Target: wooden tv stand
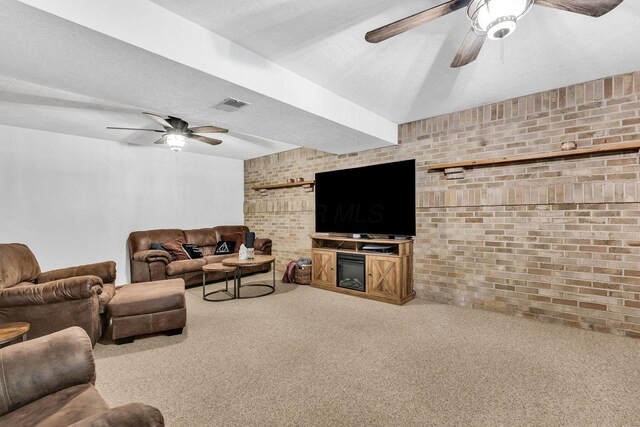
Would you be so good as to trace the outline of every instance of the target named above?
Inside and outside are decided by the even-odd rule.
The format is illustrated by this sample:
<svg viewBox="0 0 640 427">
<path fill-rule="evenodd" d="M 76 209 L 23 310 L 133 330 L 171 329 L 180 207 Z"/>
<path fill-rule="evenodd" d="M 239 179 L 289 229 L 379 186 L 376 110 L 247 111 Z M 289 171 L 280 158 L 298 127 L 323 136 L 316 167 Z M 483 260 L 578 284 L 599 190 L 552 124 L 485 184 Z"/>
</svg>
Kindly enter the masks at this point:
<svg viewBox="0 0 640 427">
<path fill-rule="evenodd" d="M 311 286 L 318 288 L 369 299 L 400 305 L 404 304 L 415 297 L 415 292 L 413 288 L 413 240 L 377 239 L 356 239 L 348 237 L 315 234 L 311 235 L 312 243 L 312 269 Z M 338 287 L 337 258 L 337 253 L 345 253 L 363 255 L 365 259 L 365 292 Z M 391 253 L 380 253 L 364 250 L 363 247 L 369 245 L 382 245 L 391 247 Z"/>
</svg>

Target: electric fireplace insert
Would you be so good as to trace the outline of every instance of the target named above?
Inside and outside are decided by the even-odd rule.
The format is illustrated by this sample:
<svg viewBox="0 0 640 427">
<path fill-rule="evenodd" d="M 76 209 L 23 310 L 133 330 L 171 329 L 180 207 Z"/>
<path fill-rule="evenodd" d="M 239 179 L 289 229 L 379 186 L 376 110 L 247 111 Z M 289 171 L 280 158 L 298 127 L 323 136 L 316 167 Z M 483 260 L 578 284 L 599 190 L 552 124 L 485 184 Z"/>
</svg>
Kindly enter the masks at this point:
<svg viewBox="0 0 640 427">
<path fill-rule="evenodd" d="M 337 286 L 343 288 L 364 292 L 365 292 L 365 257 L 362 255 L 338 253 L 337 258 L 338 280 Z"/>
</svg>

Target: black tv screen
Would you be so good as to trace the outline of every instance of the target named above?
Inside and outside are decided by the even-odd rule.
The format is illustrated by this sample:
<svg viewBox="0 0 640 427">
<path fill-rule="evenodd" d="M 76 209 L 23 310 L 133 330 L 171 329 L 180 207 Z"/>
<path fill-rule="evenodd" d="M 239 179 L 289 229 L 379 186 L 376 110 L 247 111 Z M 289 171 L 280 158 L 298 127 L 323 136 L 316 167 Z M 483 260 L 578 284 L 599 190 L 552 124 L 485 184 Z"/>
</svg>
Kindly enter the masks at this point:
<svg viewBox="0 0 640 427">
<path fill-rule="evenodd" d="M 416 236 L 415 159 L 397 162 L 319 173 L 315 175 L 316 232 L 326 232 L 381 235 Z"/>
</svg>

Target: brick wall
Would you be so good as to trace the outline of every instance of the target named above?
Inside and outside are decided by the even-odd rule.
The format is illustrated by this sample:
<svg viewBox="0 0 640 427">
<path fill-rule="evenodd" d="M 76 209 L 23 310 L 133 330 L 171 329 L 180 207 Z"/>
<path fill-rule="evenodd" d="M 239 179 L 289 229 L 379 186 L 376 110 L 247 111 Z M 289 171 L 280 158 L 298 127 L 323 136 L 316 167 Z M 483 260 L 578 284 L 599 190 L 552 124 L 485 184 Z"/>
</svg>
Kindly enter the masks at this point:
<svg viewBox="0 0 640 427">
<path fill-rule="evenodd" d="M 259 235 L 272 237 L 281 269 L 288 260 L 310 255 L 310 235 L 314 230 L 314 193 L 306 193 L 300 188 L 270 190 L 265 197 L 250 188 L 257 184 L 284 183 L 288 177 L 313 179 L 316 172 L 415 158 L 417 162 L 417 232 L 414 261 L 415 286 L 418 297 L 470 307 L 487 309 L 577 327 L 640 338 L 640 170 L 637 151 L 481 167 L 465 170 L 463 179 L 447 180 L 442 172 L 428 172 L 429 164 L 556 151 L 564 141 L 576 141 L 579 148 L 630 141 L 640 141 L 640 71 L 540 93 L 401 125 L 398 146 L 338 156 L 304 148 L 245 161 L 245 221 Z"/>
</svg>

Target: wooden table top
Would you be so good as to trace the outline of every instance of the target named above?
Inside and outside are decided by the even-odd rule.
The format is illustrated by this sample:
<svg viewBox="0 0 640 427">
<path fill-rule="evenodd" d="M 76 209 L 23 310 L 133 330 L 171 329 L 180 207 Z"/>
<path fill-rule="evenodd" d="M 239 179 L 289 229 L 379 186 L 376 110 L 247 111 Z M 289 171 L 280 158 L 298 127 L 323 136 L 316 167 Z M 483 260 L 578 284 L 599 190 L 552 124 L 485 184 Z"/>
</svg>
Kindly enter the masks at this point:
<svg viewBox="0 0 640 427">
<path fill-rule="evenodd" d="M 221 263 L 214 263 L 212 264 L 207 264 L 202 267 L 202 270 L 206 272 L 229 272 L 234 271 L 236 267 L 234 266 L 224 265 Z"/>
<path fill-rule="evenodd" d="M 275 260 L 275 256 L 269 255 L 255 255 L 254 259 L 240 260 L 237 255 L 233 257 L 227 258 L 222 261 L 223 265 L 228 266 L 240 267 L 245 266 L 252 266 L 264 264 L 273 262 Z"/>
<path fill-rule="evenodd" d="M 30 324 L 26 322 L 14 322 L 10 323 L 6 323 L 0 324 L 0 344 L 2 344 L 12 340 L 28 332 L 30 328 Z"/>
</svg>

